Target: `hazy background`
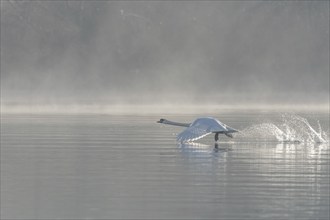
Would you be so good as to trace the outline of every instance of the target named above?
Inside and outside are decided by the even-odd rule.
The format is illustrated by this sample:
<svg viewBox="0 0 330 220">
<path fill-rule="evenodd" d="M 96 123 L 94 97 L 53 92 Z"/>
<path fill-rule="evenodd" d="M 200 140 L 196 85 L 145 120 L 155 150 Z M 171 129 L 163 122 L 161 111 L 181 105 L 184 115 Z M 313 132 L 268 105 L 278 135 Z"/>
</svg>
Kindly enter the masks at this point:
<svg viewBox="0 0 330 220">
<path fill-rule="evenodd" d="M 18 104 L 60 104 L 94 104 L 98 105 L 127 104 L 194 104 L 199 102 L 217 105 L 274 104 L 329 105 L 329 1 L 221 1 L 217 2 L 191 1 L 20 1 L 1 1 L 1 105 Z"/>
</svg>

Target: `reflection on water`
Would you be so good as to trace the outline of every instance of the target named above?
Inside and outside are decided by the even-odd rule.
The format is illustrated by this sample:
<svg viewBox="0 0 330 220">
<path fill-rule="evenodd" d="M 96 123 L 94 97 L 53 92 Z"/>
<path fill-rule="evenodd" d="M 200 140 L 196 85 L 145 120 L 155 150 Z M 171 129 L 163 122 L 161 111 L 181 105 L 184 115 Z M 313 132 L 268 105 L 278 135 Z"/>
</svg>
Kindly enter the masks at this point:
<svg viewBox="0 0 330 220">
<path fill-rule="evenodd" d="M 213 137 L 205 138 L 202 143 L 176 144 L 175 137 L 182 128 L 164 127 L 154 123 L 159 117 L 135 115 L 127 116 L 99 115 L 3 115 L 1 124 L 1 219 L 17 218 L 24 219 L 109 219 L 113 218 L 148 219 L 166 218 L 233 219 L 329 219 L 329 144 L 292 144 L 239 137 L 232 139 L 222 138 L 218 144 L 213 143 Z M 260 122 L 259 115 L 248 115 L 238 112 L 234 114 L 223 114 L 218 117 L 226 123 L 243 130 Z M 190 122 L 196 115 L 172 115 L 171 118 Z M 318 118 L 324 128 L 329 123 L 328 115 L 318 114 Z M 264 118 L 276 120 L 276 114 L 264 114 Z"/>
<path fill-rule="evenodd" d="M 189 143 L 180 143 L 179 142 L 178 147 L 184 157 L 195 157 L 216 158 L 225 158 L 227 154 L 228 151 L 232 151 L 233 144 L 227 143 L 221 143 L 223 144 L 216 143 L 212 145 L 210 145 L 199 143 L 195 143 L 191 142 Z"/>
</svg>

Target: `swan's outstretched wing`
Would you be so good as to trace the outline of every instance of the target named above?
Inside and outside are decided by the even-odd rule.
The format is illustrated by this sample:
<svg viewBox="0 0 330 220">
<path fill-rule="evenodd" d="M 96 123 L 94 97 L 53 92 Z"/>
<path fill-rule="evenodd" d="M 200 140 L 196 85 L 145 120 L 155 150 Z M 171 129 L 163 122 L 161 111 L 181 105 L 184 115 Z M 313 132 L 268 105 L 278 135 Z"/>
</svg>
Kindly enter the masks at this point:
<svg viewBox="0 0 330 220">
<path fill-rule="evenodd" d="M 208 131 L 205 129 L 194 126 L 190 126 L 192 127 L 189 127 L 179 134 L 178 133 L 177 140 L 177 141 L 184 142 L 194 141 L 199 139 L 211 133 L 212 132 Z"/>
<path fill-rule="evenodd" d="M 210 118 L 199 118 L 194 121 L 190 126 L 178 135 L 177 140 L 181 142 L 188 142 L 192 141 L 197 140 L 211 133 L 220 132 L 224 132 L 228 131 L 225 125 L 217 120 L 213 118 L 209 117 Z"/>
</svg>

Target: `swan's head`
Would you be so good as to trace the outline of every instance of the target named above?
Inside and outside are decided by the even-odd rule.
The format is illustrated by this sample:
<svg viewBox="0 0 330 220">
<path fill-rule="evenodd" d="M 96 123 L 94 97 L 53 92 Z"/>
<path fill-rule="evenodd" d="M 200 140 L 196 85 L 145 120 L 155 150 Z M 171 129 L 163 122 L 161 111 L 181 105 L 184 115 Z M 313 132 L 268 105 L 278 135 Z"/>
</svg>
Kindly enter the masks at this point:
<svg viewBox="0 0 330 220">
<path fill-rule="evenodd" d="M 159 123 L 164 123 L 165 119 L 161 118 L 163 119 L 161 119 L 158 121 L 156 122 Z"/>
</svg>

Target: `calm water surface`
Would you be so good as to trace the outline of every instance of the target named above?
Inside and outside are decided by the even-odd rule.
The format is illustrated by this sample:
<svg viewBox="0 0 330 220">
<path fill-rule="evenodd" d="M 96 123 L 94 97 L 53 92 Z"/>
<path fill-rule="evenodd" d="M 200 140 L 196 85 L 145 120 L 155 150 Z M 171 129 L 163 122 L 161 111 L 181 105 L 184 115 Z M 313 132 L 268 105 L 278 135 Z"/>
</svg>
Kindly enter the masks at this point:
<svg viewBox="0 0 330 220">
<path fill-rule="evenodd" d="M 175 143 L 176 135 L 183 129 L 154 123 L 161 117 L 184 122 L 191 122 L 197 115 L 64 115 L 16 115 L 1 115 L 1 219 L 109 219 L 113 218 L 148 219 L 170 218 L 205 219 L 329 219 L 329 144 L 293 144 L 262 140 L 257 137 L 251 138 L 239 137 L 232 139 L 223 136 L 218 146 L 214 145 L 213 136 L 208 136 L 195 145 L 182 145 Z M 276 121 L 280 118 L 278 113 L 256 112 L 227 112 L 213 115 L 228 125 L 241 130 L 264 121 Z M 325 113 L 301 114 L 310 120 L 312 125 L 318 119 L 325 130 L 329 130 L 329 116 Z"/>
</svg>

